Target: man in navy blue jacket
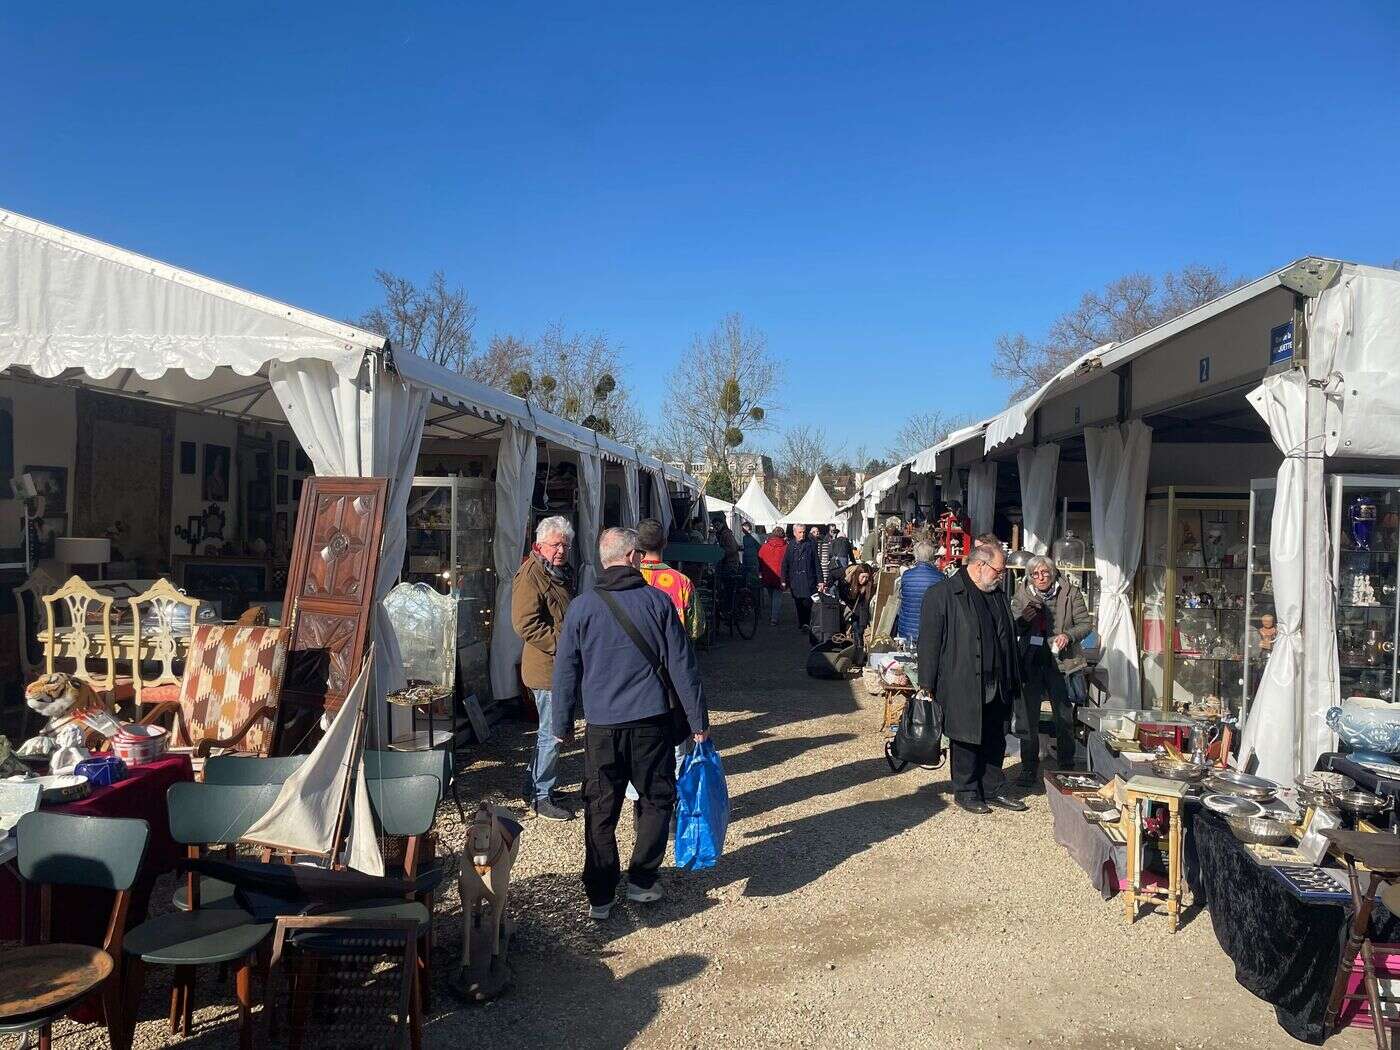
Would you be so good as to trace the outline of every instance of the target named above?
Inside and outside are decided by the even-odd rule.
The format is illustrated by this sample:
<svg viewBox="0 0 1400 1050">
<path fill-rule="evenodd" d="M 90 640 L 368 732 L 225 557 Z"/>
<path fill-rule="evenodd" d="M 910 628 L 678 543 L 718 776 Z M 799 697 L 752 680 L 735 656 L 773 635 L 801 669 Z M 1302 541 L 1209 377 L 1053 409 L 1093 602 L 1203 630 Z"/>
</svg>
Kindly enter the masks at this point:
<svg viewBox="0 0 1400 1050">
<path fill-rule="evenodd" d="M 783 587 L 791 592 L 796 610 L 799 629 L 805 631 L 809 629 L 812 607 L 812 594 L 825 587 L 818 561 L 817 548 L 805 525 L 793 525 L 794 541 L 787 544 L 781 567 L 781 580 Z"/>
<path fill-rule="evenodd" d="M 624 617 L 669 677 L 696 743 L 708 737 L 708 713 L 695 655 L 669 597 L 647 584 L 638 567 L 641 560 L 635 529 L 608 528 L 599 540 L 601 570 L 595 588 L 572 601 L 563 621 L 554 664 L 555 736 L 563 737 L 569 712 L 580 702 L 585 716 L 585 861 L 583 881 L 593 919 L 607 919 L 613 906 L 620 870 L 615 831 L 629 780 L 638 790 L 635 845 L 628 871 L 627 899 L 645 904 L 662 898 L 656 877 L 665 853 L 675 801 L 675 724 L 667 689 L 653 662 L 622 625 Z"/>
</svg>

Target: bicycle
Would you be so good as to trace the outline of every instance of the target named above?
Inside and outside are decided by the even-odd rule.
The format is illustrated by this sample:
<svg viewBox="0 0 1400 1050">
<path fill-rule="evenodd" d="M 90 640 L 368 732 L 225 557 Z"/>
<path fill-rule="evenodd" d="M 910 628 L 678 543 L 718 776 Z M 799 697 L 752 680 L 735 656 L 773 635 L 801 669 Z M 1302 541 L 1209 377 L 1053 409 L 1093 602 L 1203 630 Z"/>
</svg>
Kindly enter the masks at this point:
<svg viewBox="0 0 1400 1050">
<path fill-rule="evenodd" d="M 727 575 L 718 577 L 717 586 L 722 596 L 717 603 L 717 621 L 727 623 L 731 637 L 737 632 L 742 639 L 749 640 L 755 636 L 759 619 L 759 607 L 753 588 L 747 580 L 737 575 Z"/>
</svg>

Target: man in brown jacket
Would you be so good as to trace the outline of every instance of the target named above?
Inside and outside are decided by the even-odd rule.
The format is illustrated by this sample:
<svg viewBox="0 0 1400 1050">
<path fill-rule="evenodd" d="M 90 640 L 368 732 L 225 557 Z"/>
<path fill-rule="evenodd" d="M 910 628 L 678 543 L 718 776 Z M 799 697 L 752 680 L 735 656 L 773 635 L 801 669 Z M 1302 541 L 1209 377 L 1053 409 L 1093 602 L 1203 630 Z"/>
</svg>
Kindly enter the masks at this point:
<svg viewBox="0 0 1400 1050">
<path fill-rule="evenodd" d="M 537 527 L 535 542 L 513 581 L 511 623 L 523 642 L 521 674 L 524 685 L 532 691 L 540 720 L 533 759 L 527 763 L 523 796 L 527 806 L 532 806 L 538 816 L 559 820 L 573 820 L 574 812 L 559 803 L 554 793 L 558 778 L 558 759 L 561 740 L 550 728 L 556 724 L 568 724 L 569 718 L 554 718 L 552 686 L 555 656 L 563 617 L 574 595 L 568 555 L 575 534 L 569 519 L 557 515 L 542 520 Z"/>
</svg>

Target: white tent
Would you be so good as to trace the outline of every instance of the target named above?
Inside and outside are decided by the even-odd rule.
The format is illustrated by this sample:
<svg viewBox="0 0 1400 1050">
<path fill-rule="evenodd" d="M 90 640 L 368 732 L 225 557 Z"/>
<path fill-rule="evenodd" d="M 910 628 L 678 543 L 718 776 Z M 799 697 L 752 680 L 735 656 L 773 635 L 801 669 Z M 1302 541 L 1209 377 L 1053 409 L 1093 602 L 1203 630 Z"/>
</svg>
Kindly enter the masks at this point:
<svg viewBox="0 0 1400 1050">
<path fill-rule="evenodd" d="M 839 516 L 837 506 L 825 488 L 818 473 L 806 492 L 795 508 L 782 518 L 782 524 L 814 524 L 825 525 L 838 523 Z"/>
<path fill-rule="evenodd" d="M 779 523 L 782 517 L 781 513 L 774 505 L 764 491 L 756 475 L 750 481 L 744 492 L 736 503 L 736 507 L 750 518 L 754 524 L 767 528 Z"/>
<path fill-rule="evenodd" d="M 517 397 L 484 386 L 411 355 L 395 355 L 385 338 L 18 214 L 0 210 L 0 370 L 9 378 L 50 380 L 175 408 L 247 421 L 289 424 L 319 475 L 388 477 L 390 483 L 375 599 L 383 598 L 399 577 L 406 542 L 405 509 L 422 438 L 500 440 L 495 547 L 499 609 L 509 608 L 510 582 L 524 547 L 538 439 L 578 454 L 583 495 L 580 528 L 592 553 L 602 511 L 601 465 L 605 461 L 648 471 L 659 493 L 668 477 L 689 491 L 699 491 L 696 480 L 580 425 L 558 418 Z M 514 696 L 520 643 L 505 616 L 498 616 L 493 634 L 492 677 L 499 697 Z M 375 694 L 401 685 L 403 676 L 392 626 L 376 604 Z"/>
<path fill-rule="evenodd" d="M 706 514 L 723 512 L 731 529 L 737 531 L 743 521 L 753 522 L 752 517 L 736 505 L 707 494 L 704 498 L 705 502 Z"/>
</svg>

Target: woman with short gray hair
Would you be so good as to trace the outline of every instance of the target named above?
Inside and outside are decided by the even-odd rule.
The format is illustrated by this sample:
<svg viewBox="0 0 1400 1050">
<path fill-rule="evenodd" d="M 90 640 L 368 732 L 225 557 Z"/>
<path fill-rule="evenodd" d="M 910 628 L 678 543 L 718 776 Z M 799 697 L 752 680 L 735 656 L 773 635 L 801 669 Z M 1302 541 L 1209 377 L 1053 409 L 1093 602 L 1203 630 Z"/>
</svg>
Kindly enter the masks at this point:
<svg viewBox="0 0 1400 1050">
<path fill-rule="evenodd" d="M 1021 744 L 1021 770 L 1016 786 L 1033 791 L 1039 784 L 1038 772 L 1040 745 L 1039 726 L 1042 701 L 1049 694 L 1055 727 L 1058 768 L 1069 769 L 1075 765 L 1074 703 L 1084 697 L 1078 686 L 1088 664 L 1080 644 L 1093 628 L 1083 595 L 1073 583 L 1062 577 L 1052 558 L 1038 554 L 1028 561 L 1024 579 L 1018 584 L 1011 605 L 1017 629 L 1024 684 L 1016 711 L 1016 732 Z"/>
</svg>

